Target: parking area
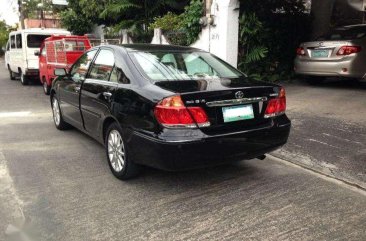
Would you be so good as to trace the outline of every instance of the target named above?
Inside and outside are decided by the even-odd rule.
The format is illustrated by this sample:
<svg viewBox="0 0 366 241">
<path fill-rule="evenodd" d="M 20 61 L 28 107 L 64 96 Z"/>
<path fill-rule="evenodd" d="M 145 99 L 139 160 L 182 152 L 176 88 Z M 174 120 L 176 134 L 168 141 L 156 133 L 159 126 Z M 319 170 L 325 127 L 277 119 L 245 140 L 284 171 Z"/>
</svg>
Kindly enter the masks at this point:
<svg viewBox="0 0 366 241">
<path fill-rule="evenodd" d="M 286 86 L 288 101 L 288 108 L 287 113 L 292 122 L 292 130 L 289 141 L 283 148 L 273 153 L 276 156 L 282 158 L 300 165 L 358 186 L 366 189 L 366 107 L 365 103 L 366 86 L 366 82 L 357 82 L 329 80 L 325 83 L 313 86 L 299 81 L 289 84 L 283 84 Z"/>
<path fill-rule="evenodd" d="M 61 132 L 54 127 L 48 97 L 44 95 L 40 85 L 21 86 L 20 82 L 9 80 L 8 74 L 0 60 L 0 240 L 10 237 L 6 233 L 11 225 L 32 231 L 37 240 L 248 240 L 362 240 L 366 235 L 366 197 L 363 191 L 358 191 L 340 183 L 334 182 L 295 166 L 269 158 L 262 160 L 253 159 L 236 164 L 192 171 L 172 173 L 146 168 L 138 178 L 125 182 L 117 180 L 110 172 L 103 147 L 89 137 L 74 129 Z M 331 135 L 326 126 L 332 131 L 334 126 L 342 125 L 343 129 L 356 135 L 339 134 L 349 140 L 351 149 L 345 155 L 358 155 L 361 159 L 366 156 L 364 152 L 365 129 L 355 121 L 351 124 L 350 115 L 344 114 L 348 119 L 342 119 L 341 113 L 334 117 L 317 109 L 316 94 L 319 90 L 343 93 L 346 100 L 364 92 L 364 88 L 330 88 L 323 86 L 319 89 L 306 86 L 301 90 L 296 86 L 288 85 L 289 116 L 293 119 L 294 130 L 289 143 L 280 153 L 309 149 L 321 133 L 319 129 Z M 328 163 L 338 167 L 345 164 L 332 158 L 338 154 L 332 148 L 329 155 L 323 157 Z M 301 137 L 304 127 L 315 136 L 313 142 Z M 303 155 L 294 155 L 290 161 L 302 164 Z M 364 161 L 356 168 L 364 175 Z M 309 104 L 300 109 L 296 105 L 297 101 Z M 303 139 L 306 144 L 296 147 L 298 139 Z M 342 144 L 326 143 L 341 148 Z M 307 99 L 306 90 L 313 94 Z M 315 148 L 326 149 L 318 143 Z M 25 219 L 26 225 L 18 224 Z M 330 93 L 323 98 L 331 98 Z"/>
</svg>

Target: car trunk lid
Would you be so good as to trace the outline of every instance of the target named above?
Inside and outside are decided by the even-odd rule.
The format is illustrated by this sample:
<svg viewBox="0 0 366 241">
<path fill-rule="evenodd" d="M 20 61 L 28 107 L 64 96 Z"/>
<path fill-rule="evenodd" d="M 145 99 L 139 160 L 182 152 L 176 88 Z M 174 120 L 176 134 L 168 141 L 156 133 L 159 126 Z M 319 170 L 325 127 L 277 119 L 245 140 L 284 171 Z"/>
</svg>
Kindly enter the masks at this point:
<svg viewBox="0 0 366 241">
<path fill-rule="evenodd" d="M 339 60 L 345 57 L 344 55 L 339 55 L 337 54 L 340 49 L 344 46 L 357 46 L 357 43 L 353 41 L 347 41 L 341 40 L 337 41 L 333 40 L 334 41 L 315 41 L 303 43 L 300 47 L 304 48 L 305 54 L 305 55 L 301 56 L 301 57 L 311 61 L 311 60 L 315 61 L 328 60 L 326 61 L 333 60 Z"/>
<path fill-rule="evenodd" d="M 280 87 L 276 85 L 252 81 L 245 78 L 237 79 L 222 79 L 208 80 L 170 81 L 162 81 L 154 83 L 162 88 L 172 91 L 181 96 L 183 102 L 186 107 L 200 107 L 205 110 L 211 126 L 200 127 L 206 134 L 218 134 L 228 132 L 247 130 L 265 127 L 271 124 L 271 120 L 263 117 L 269 99 L 274 98 L 278 95 Z"/>
</svg>

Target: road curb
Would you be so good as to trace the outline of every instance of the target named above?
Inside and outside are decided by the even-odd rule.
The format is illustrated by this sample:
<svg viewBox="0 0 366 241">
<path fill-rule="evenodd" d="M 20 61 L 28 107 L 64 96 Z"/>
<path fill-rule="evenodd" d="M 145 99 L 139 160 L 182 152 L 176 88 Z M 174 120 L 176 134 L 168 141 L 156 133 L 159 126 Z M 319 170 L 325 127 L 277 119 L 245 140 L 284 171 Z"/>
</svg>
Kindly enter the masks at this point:
<svg viewBox="0 0 366 241">
<path fill-rule="evenodd" d="M 310 168 L 307 166 L 284 159 L 274 156 L 270 154 L 266 154 L 266 156 L 274 160 L 275 161 L 298 168 L 300 168 L 304 170 L 323 179 L 339 184 L 359 193 L 360 193 L 366 196 L 366 188 L 363 187 L 357 184 L 341 178 L 338 178 L 334 176 L 321 172 L 315 169 Z"/>
</svg>

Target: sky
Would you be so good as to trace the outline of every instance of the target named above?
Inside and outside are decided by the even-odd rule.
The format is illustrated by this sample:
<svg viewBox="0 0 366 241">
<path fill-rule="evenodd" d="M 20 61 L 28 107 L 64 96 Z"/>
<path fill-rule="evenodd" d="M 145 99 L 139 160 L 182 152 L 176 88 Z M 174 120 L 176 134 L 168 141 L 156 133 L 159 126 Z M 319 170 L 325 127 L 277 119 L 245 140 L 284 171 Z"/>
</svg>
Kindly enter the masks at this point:
<svg viewBox="0 0 366 241">
<path fill-rule="evenodd" d="M 7 24 L 12 26 L 13 25 L 19 22 L 19 18 L 17 10 L 17 0 L 0 0 L 0 18 L 1 20 L 5 20 Z"/>
</svg>

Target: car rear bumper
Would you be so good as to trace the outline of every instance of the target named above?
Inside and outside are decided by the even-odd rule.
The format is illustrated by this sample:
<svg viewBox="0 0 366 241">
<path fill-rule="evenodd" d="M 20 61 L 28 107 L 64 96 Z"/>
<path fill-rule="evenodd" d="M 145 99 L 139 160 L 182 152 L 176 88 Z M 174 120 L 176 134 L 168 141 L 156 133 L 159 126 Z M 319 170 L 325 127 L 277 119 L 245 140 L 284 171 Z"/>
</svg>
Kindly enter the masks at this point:
<svg viewBox="0 0 366 241">
<path fill-rule="evenodd" d="M 25 74 L 27 76 L 38 77 L 39 75 L 39 69 L 26 69 Z"/>
<path fill-rule="evenodd" d="M 294 70 L 296 74 L 304 75 L 317 76 L 342 77 L 363 78 L 366 72 L 363 67 L 364 63 L 358 63 L 359 59 L 354 58 L 334 61 L 334 60 L 329 61 L 325 60 L 318 60 L 320 61 L 302 59 L 297 57 L 294 63 Z"/>
<path fill-rule="evenodd" d="M 291 123 L 285 115 L 274 120 L 271 127 L 258 130 L 240 132 L 216 136 L 206 136 L 197 140 L 173 140 L 165 141 L 150 137 L 140 133 L 136 133 L 132 134 L 129 144 L 131 158 L 137 163 L 165 170 L 173 171 L 198 168 L 255 158 L 272 151 L 280 147 L 286 143 L 290 132 Z"/>
</svg>

